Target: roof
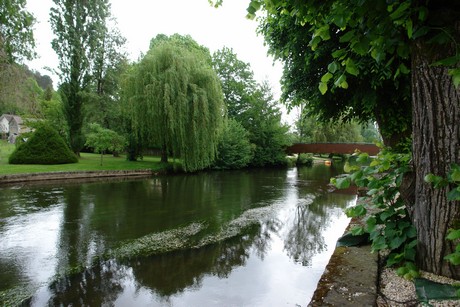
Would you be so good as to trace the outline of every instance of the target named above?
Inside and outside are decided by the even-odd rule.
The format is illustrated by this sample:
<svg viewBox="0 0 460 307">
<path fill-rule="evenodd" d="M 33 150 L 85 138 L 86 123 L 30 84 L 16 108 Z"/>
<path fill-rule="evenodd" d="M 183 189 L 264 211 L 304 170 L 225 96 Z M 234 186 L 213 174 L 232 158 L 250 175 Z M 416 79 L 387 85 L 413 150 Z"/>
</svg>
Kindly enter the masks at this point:
<svg viewBox="0 0 460 307">
<path fill-rule="evenodd" d="M 4 114 L 0 116 L 0 121 L 2 118 L 6 118 L 10 123 L 13 119 L 17 124 L 22 124 L 23 122 L 22 118 L 20 116 L 8 114 Z"/>
</svg>

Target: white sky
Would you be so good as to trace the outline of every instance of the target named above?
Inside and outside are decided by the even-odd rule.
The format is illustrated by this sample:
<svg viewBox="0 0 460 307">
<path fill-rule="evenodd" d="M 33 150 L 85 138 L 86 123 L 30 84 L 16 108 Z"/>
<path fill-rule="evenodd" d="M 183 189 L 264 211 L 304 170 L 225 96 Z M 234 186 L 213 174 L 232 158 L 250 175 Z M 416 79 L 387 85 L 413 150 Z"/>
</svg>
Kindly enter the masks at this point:
<svg viewBox="0 0 460 307">
<path fill-rule="evenodd" d="M 278 62 L 274 64 L 273 58 L 267 56 L 267 49 L 264 45 L 263 37 L 256 35 L 257 21 L 246 19 L 246 10 L 249 0 L 225 0 L 223 5 L 217 9 L 210 6 L 207 0 L 110 0 L 112 16 L 116 18 L 122 35 L 127 38 L 126 48 L 132 61 L 136 61 L 142 53 L 147 53 L 150 40 L 158 34 L 170 35 L 177 33 L 184 35 L 188 34 L 200 44 L 210 49 L 211 53 L 225 46 L 233 49 L 240 60 L 250 64 L 256 79 L 259 83 L 267 79 L 271 85 L 275 98 L 279 98 L 281 92 L 279 80 L 282 74 L 282 64 Z M 58 59 L 50 44 L 54 36 L 49 23 L 49 10 L 53 3 L 52 0 L 27 0 L 27 10 L 33 14 L 37 20 L 34 31 L 37 48 L 38 58 L 26 64 L 32 69 L 38 70 L 43 74 L 51 75 L 54 81 L 54 86 L 57 87 L 58 78 L 50 74 L 44 67 L 57 69 Z M 287 114 L 284 106 L 280 106 L 283 113 L 283 122 L 292 123 L 297 115 L 297 110 Z"/>
<path fill-rule="evenodd" d="M 223 6 L 217 9 L 210 6 L 206 0 L 111 0 L 112 14 L 117 20 L 120 31 L 128 40 L 126 47 L 131 60 L 137 60 L 141 54 L 148 50 L 150 39 L 161 33 L 168 35 L 176 33 L 183 35 L 189 34 L 200 44 L 209 48 L 213 52 L 225 46 L 232 48 L 240 60 L 250 63 L 258 82 L 268 80 L 272 86 L 275 97 L 279 97 L 280 91 L 279 80 L 281 76 L 282 67 L 279 62 L 273 67 L 273 59 L 267 56 L 267 49 L 264 45 L 262 37 L 256 35 L 257 22 L 245 18 L 248 0 L 225 0 Z M 43 68 L 47 66 L 56 69 L 58 61 L 57 57 L 50 45 L 53 35 L 49 23 L 49 9 L 52 5 L 52 0 L 27 0 L 27 8 L 37 19 L 34 32 L 37 46 L 36 50 L 39 58 L 31 62 L 27 63 L 29 67 L 49 75 Z"/>
</svg>

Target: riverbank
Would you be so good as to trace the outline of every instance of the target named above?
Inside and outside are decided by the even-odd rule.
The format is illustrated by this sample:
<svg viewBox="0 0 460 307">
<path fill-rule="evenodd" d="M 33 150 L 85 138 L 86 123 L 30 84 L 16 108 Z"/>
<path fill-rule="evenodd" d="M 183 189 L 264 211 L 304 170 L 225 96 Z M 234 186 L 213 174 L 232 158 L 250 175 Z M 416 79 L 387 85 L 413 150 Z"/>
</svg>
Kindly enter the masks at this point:
<svg viewBox="0 0 460 307">
<path fill-rule="evenodd" d="M 383 253 L 371 253 L 370 245 L 360 246 L 337 246 L 318 284 L 308 307 L 331 306 L 390 306 L 395 307 L 418 306 L 426 306 L 449 307 L 460 306 L 460 300 L 430 300 L 423 302 L 418 298 L 414 281 L 405 279 L 396 275 L 396 269 L 386 267 Z M 458 281 L 422 271 L 420 276 L 427 280 L 446 285 L 458 284 Z M 362 221 L 352 220 L 344 233 L 345 235 L 351 227 Z M 358 202 L 364 200 L 359 197 Z"/>
<path fill-rule="evenodd" d="M 0 175 L 0 184 L 8 184 L 23 183 L 37 181 L 47 181 L 88 179 L 89 180 L 99 178 L 138 177 L 144 177 L 156 175 L 162 171 L 154 171 L 150 169 L 144 169 L 142 170 L 125 170 L 85 171 L 74 171 L 52 172 L 30 173 L 4 175 Z"/>
</svg>

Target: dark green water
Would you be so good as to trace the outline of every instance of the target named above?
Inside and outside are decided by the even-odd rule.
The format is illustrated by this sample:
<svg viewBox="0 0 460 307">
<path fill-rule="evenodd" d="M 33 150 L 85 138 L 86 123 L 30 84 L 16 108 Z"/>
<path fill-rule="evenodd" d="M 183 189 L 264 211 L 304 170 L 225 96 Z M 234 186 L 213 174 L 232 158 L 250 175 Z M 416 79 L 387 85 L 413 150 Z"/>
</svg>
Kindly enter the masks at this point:
<svg viewBox="0 0 460 307">
<path fill-rule="evenodd" d="M 201 173 L 196 175 L 182 175 L 139 180 L 110 181 L 87 183 L 54 183 L 50 185 L 0 187 L 0 300 L 19 294 L 30 298 L 27 303 L 34 306 L 60 305 L 171 306 L 254 306 L 307 305 L 333 249 L 336 240 L 342 233 L 348 222 L 343 213 L 344 208 L 354 203 L 356 196 L 328 192 L 329 177 L 340 172 L 341 167 L 318 165 L 311 168 Z"/>
</svg>

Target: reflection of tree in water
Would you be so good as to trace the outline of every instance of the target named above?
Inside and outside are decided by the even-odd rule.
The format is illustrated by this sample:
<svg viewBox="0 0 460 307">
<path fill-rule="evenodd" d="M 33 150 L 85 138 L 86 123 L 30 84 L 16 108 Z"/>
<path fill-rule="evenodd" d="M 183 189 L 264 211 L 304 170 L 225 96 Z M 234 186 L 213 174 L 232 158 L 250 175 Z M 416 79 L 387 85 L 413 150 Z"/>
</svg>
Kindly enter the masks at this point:
<svg viewBox="0 0 460 307">
<path fill-rule="evenodd" d="M 220 278 L 227 278 L 234 268 L 245 265 L 251 253 L 251 247 L 256 249 L 258 255 L 263 257 L 267 250 L 269 226 L 262 227 L 254 226 L 243 235 L 218 243 L 195 249 L 179 251 L 145 258 L 137 258 L 125 261 L 121 265 L 113 260 L 99 263 L 92 268 L 60 279 L 50 286 L 52 297 L 48 303 L 50 305 L 88 305 L 92 306 L 105 305 L 112 305 L 124 290 L 125 280 L 132 278 L 139 287 L 145 287 L 151 289 L 163 300 L 167 302 L 170 296 L 182 292 L 187 288 L 199 288 L 204 277 L 208 275 L 218 276 Z"/>
<path fill-rule="evenodd" d="M 49 289 L 54 294 L 48 303 L 49 306 L 92 306 L 113 305 L 119 294 L 123 291 L 122 282 L 127 273 L 128 268 L 118 264 L 114 261 L 108 261 L 97 264 L 93 269 L 88 269 L 81 273 L 75 274 L 65 278 L 62 278 L 50 285 Z"/>
<path fill-rule="evenodd" d="M 133 268 L 133 272 L 138 283 L 155 291 L 161 297 L 166 298 L 172 295 L 181 292 L 188 287 L 199 288 L 203 279 L 207 275 L 217 276 L 220 278 L 227 278 L 234 268 L 240 266 L 244 266 L 250 254 L 250 249 L 254 242 L 259 242 L 257 249 L 264 250 L 261 235 L 260 227 L 254 227 L 244 235 L 215 244 L 209 245 L 201 248 L 175 252 L 167 254 L 151 257 L 146 261 L 130 261 L 129 264 Z"/>
<path fill-rule="evenodd" d="M 284 239 L 285 249 L 290 257 L 296 262 L 298 262 L 305 266 L 310 266 L 312 257 L 315 255 L 324 251 L 326 247 L 325 240 L 323 233 L 330 225 L 333 215 L 337 214 L 337 208 L 344 209 L 354 197 L 349 195 L 332 194 L 327 191 L 328 176 L 330 176 L 337 171 L 333 169 L 324 177 L 324 183 L 319 180 L 314 184 L 308 179 L 312 177 L 318 178 L 318 174 L 313 174 L 320 170 L 324 171 L 327 167 L 302 168 L 298 174 L 299 177 L 297 182 L 300 182 L 298 193 L 299 199 L 307 200 L 297 205 L 293 221 L 288 225 L 289 229 Z M 303 186 L 302 182 L 309 182 Z"/>
</svg>

